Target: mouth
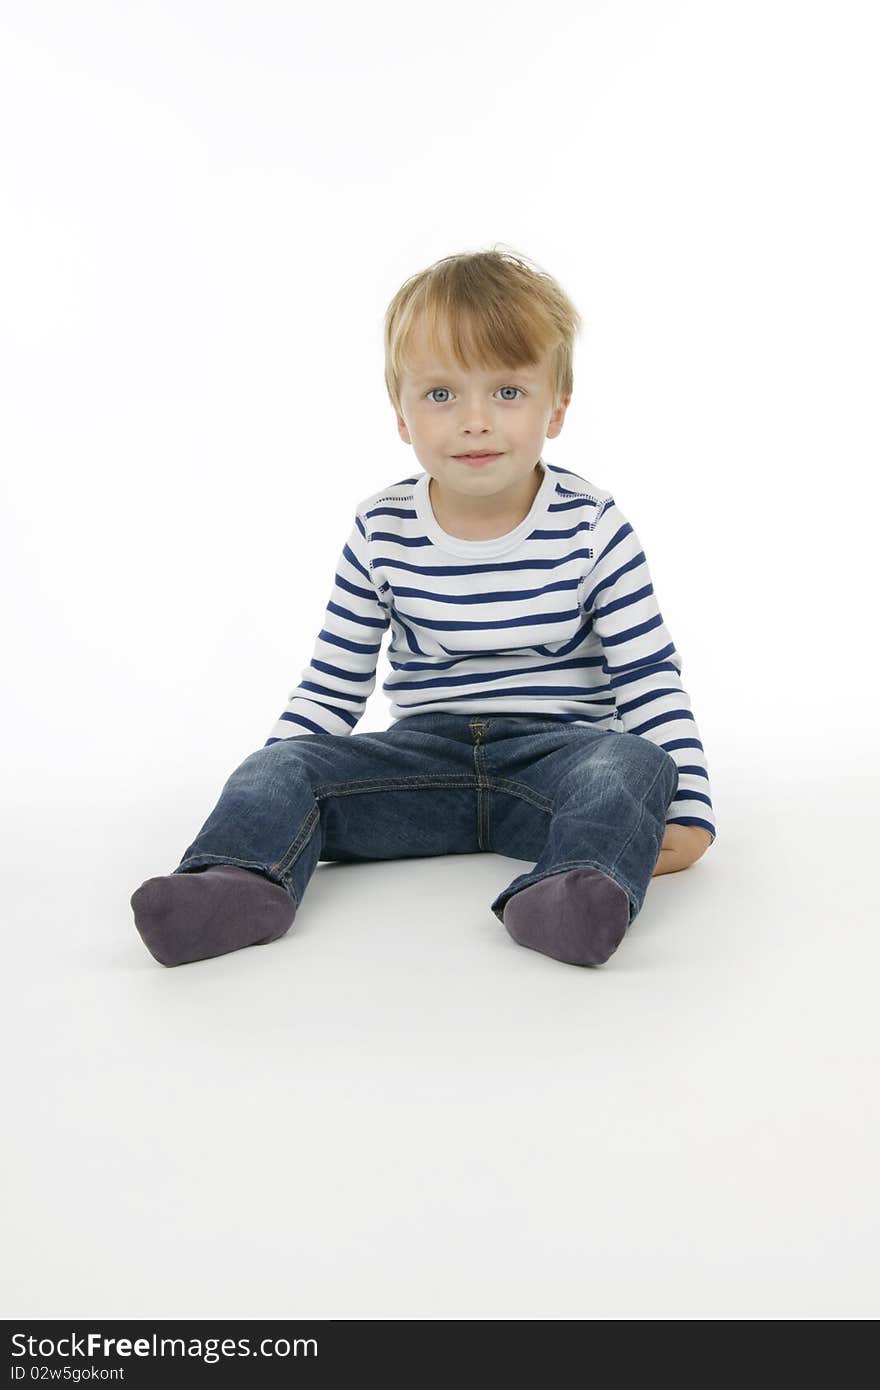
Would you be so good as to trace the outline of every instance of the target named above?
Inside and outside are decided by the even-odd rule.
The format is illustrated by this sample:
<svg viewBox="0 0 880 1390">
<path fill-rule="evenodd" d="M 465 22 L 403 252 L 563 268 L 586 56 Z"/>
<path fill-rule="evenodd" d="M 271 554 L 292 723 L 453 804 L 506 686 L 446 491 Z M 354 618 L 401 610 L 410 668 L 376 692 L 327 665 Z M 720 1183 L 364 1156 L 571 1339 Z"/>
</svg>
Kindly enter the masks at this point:
<svg viewBox="0 0 880 1390">
<path fill-rule="evenodd" d="M 481 461 L 500 456 L 500 452 L 480 451 L 482 452 L 469 453 L 452 456 L 456 458 L 467 461 Z"/>
</svg>

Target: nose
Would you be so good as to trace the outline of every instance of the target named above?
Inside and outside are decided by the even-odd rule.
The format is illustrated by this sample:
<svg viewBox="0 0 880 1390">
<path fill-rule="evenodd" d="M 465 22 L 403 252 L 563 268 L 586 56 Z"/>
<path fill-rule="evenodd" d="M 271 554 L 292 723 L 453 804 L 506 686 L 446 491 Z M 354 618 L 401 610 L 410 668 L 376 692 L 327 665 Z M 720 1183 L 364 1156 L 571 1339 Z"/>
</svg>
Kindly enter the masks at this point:
<svg viewBox="0 0 880 1390">
<path fill-rule="evenodd" d="M 483 437 L 491 433 L 489 427 L 479 420 L 479 415 L 475 412 L 471 418 L 470 422 L 465 424 L 462 428 L 463 438 L 467 447 L 474 443 L 480 446 L 485 442 Z"/>
<path fill-rule="evenodd" d="M 461 426 L 462 436 L 465 441 L 465 447 L 469 447 L 471 440 L 471 436 L 480 436 L 492 431 L 486 419 L 489 409 L 484 396 L 479 393 L 469 394 L 469 398 L 461 401 Z"/>
</svg>

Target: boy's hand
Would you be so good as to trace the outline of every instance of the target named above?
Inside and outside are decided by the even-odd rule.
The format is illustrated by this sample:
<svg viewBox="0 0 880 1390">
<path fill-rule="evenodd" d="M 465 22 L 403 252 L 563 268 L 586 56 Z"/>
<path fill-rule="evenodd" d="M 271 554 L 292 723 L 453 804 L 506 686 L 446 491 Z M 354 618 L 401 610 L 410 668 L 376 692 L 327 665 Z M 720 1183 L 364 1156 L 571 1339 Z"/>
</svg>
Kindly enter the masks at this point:
<svg viewBox="0 0 880 1390">
<path fill-rule="evenodd" d="M 703 827 L 682 825 L 670 823 L 666 827 L 662 844 L 652 876 L 664 873 L 677 871 L 688 867 L 699 859 L 712 842 L 711 833 Z"/>
<path fill-rule="evenodd" d="M 709 846 L 712 840 L 711 833 L 702 826 L 684 825 L 669 823 L 665 828 L 662 849 L 674 851 L 682 857 L 689 858 L 692 862 L 701 856 Z"/>
</svg>

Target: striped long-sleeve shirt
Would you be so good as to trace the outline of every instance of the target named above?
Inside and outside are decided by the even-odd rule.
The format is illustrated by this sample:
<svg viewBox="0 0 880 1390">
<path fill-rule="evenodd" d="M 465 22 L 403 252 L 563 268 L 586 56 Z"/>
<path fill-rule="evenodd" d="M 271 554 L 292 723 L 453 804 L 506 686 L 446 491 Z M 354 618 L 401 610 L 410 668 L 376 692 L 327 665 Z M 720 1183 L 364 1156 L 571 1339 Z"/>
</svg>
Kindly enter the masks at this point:
<svg viewBox="0 0 880 1390">
<path fill-rule="evenodd" d="M 335 580 L 311 660 L 265 742 L 311 733 L 351 734 L 373 690 L 382 638 L 390 626 L 389 674 L 383 685 L 394 721 L 421 712 L 528 714 L 641 735 L 658 743 L 675 759 L 679 772 L 677 792 L 667 811 L 667 823 L 702 826 L 716 834 L 706 759 L 689 698 L 681 682 L 682 661 L 660 611 L 641 541 L 609 492 L 541 458 L 538 465 L 543 477 L 530 511 L 514 531 L 490 540 L 466 540 L 446 534 L 436 522 L 428 493 L 429 475 L 422 471 L 369 496 L 357 505 L 351 530 L 338 561 Z"/>
</svg>

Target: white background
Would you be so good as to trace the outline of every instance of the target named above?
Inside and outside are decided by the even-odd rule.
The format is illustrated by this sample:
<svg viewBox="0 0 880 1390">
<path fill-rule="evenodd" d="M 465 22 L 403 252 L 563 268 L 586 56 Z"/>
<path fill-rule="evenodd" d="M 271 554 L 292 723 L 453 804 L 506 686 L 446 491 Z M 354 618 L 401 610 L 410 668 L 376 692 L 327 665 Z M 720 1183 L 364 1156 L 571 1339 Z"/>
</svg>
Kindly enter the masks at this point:
<svg viewBox="0 0 880 1390">
<path fill-rule="evenodd" d="M 876 1318 L 877 1164 L 876 652 L 878 273 L 876 9 L 868 3 L 448 3 L 77 3 L 7 4 L 0 20 L 0 439 L 2 451 L 5 1037 L 4 1317 Z M 356 501 L 418 467 L 397 434 L 383 382 L 382 314 L 401 281 L 443 255 L 496 245 L 524 254 L 557 277 L 584 316 L 568 419 L 543 456 L 611 490 L 642 539 L 709 760 L 719 839 L 691 871 L 655 879 L 640 917 L 606 967 L 581 970 L 515 946 L 487 905 L 524 866 L 493 854 L 318 868 L 293 929 L 278 943 L 166 971 L 150 957 L 135 930 L 128 897 L 145 877 L 172 871 L 236 765 L 263 742 L 310 656 Z M 360 731 L 386 728 L 385 653 Z"/>
</svg>

